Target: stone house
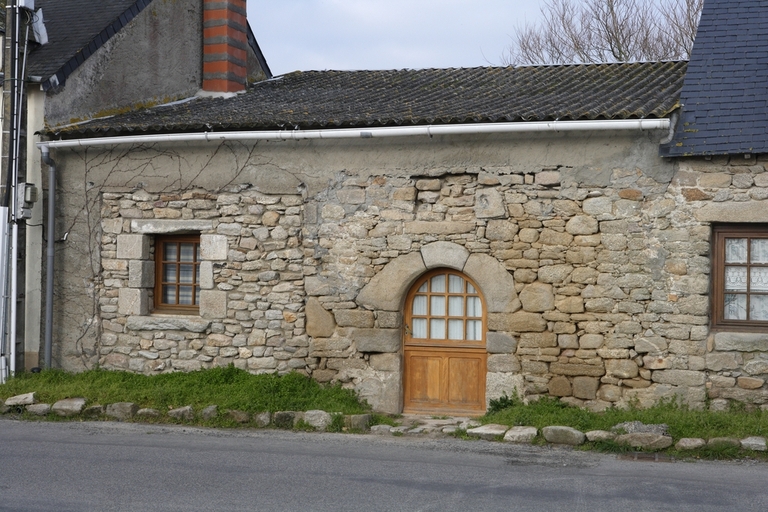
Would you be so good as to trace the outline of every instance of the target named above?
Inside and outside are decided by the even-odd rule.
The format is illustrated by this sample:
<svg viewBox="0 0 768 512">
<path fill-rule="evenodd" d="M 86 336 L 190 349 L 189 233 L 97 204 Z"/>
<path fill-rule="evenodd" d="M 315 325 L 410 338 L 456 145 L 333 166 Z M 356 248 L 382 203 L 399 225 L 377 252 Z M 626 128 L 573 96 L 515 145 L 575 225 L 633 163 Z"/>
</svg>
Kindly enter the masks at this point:
<svg viewBox="0 0 768 512">
<path fill-rule="evenodd" d="M 35 144 L 41 140 L 39 135 L 46 127 L 76 122 L 185 98 L 198 94 L 220 94 L 242 89 L 247 81 L 252 82 L 272 77 L 271 73 L 252 31 L 245 20 L 245 1 L 212 2 L 208 0 L 115 0 L 94 2 L 90 0 L 37 0 L 34 7 L 42 13 L 49 41 L 44 45 L 30 44 L 25 72 L 24 111 L 26 134 L 22 175 L 26 182 L 39 185 L 43 183 L 41 155 Z M 43 201 L 31 205 L 31 217 L 22 227 L 24 261 L 19 263 L 23 274 L 20 285 L 27 307 L 20 313 L 19 324 L 24 326 L 17 338 L 21 360 L 19 366 L 29 369 L 40 365 L 41 330 L 44 288 L 41 278 L 44 274 Z M 238 24 L 242 33 L 239 41 L 233 43 L 245 58 L 235 89 L 232 84 L 221 82 L 222 72 L 214 68 L 219 64 L 216 44 L 221 44 L 222 36 L 214 32 L 229 24 Z M 221 5 L 229 6 L 230 19 L 226 20 Z M 207 42 L 201 35 L 204 29 L 212 31 Z"/>
<path fill-rule="evenodd" d="M 547 395 L 594 409 L 675 398 L 693 407 L 725 407 L 729 399 L 764 408 L 768 402 L 768 350 L 762 288 L 768 182 L 765 140 L 739 145 L 737 108 L 760 113 L 766 102 L 746 101 L 727 79 L 719 118 L 696 116 L 720 74 L 709 71 L 735 56 L 758 80 L 739 80 L 755 96 L 766 97 L 765 80 L 754 69 L 753 30 L 759 30 L 761 1 L 740 2 L 743 14 L 714 22 L 727 2 L 708 0 L 691 64 L 679 62 L 431 70 L 298 72 L 257 83 L 235 97 L 194 99 L 48 129 L 42 150 L 54 159 L 57 174 L 54 357 L 60 367 L 76 371 L 93 365 L 150 374 L 233 364 L 252 372 L 297 372 L 355 389 L 379 411 L 481 414 L 489 399 L 513 393 L 529 398 Z M 745 34 L 723 55 L 705 31 Z M 721 130 L 727 146 L 714 145 L 708 130 Z M 755 131 L 765 135 L 765 115 Z"/>
</svg>

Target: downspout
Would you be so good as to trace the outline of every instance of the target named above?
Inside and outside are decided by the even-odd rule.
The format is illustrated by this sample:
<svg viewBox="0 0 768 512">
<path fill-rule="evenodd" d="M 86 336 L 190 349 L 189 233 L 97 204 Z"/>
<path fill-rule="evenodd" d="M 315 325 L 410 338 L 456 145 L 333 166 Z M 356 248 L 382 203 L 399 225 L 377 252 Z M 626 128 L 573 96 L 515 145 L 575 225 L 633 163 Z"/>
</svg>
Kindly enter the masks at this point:
<svg viewBox="0 0 768 512">
<path fill-rule="evenodd" d="M 49 166 L 49 178 L 48 182 L 49 190 L 48 196 L 47 235 L 47 255 L 46 278 L 45 330 L 44 349 L 45 368 L 50 370 L 52 361 L 52 341 L 53 317 L 54 272 L 55 202 L 56 178 L 56 165 L 54 160 L 50 157 L 48 147 L 41 147 L 42 159 L 45 164 Z"/>
</svg>

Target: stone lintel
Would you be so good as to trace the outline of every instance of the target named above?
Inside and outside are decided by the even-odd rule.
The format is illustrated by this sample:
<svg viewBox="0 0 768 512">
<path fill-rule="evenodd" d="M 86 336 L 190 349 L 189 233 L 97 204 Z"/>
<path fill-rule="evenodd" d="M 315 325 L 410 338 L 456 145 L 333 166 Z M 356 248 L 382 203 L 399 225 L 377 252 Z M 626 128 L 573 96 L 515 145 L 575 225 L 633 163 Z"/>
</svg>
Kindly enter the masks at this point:
<svg viewBox="0 0 768 512">
<path fill-rule="evenodd" d="M 211 220 L 185 220 L 163 219 L 133 219 L 131 222 L 131 229 L 133 233 L 148 234 L 174 234 L 197 233 L 214 230 L 214 222 Z"/>
<path fill-rule="evenodd" d="M 764 223 L 768 222 L 768 208 L 763 207 L 761 202 L 748 201 L 750 202 L 737 202 L 709 203 L 699 208 L 694 210 L 694 216 L 698 221 L 705 222 L 751 223 Z"/>
</svg>

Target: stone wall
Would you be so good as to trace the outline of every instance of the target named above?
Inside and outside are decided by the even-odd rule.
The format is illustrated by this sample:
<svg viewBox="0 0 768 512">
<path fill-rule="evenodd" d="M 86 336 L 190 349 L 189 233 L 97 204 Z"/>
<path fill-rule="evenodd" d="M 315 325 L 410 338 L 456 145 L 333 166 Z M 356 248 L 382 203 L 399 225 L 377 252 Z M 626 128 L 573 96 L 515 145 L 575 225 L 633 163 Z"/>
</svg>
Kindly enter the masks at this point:
<svg viewBox="0 0 768 512">
<path fill-rule="evenodd" d="M 337 154 L 339 170 L 317 171 L 309 188 L 293 194 L 264 191 L 251 184 L 152 192 L 152 183 L 132 192 L 101 186 L 101 282 L 97 282 L 101 336 L 95 349 L 103 366 L 145 372 L 195 369 L 232 363 L 252 371 L 302 371 L 323 382 L 336 382 L 355 389 L 377 409 L 396 413 L 402 405 L 402 309 L 409 286 L 429 268 L 448 267 L 462 271 L 478 283 L 487 305 L 488 399 L 517 391 L 529 398 L 550 395 L 596 410 L 635 403 L 646 407 L 662 398 L 677 399 L 693 407 L 725 407 L 729 399 L 761 407 L 768 405 L 768 334 L 710 331 L 709 291 L 711 222 L 768 222 L 768 176 L 762 159 L 664 161 L 655 157 L 656 144 L 629 144 L 602 160 L 599 140 L 594 140 L 591 152 L 558 153 L 554 163 L 541 156 L 540 166 L 499 162 L 505 146 L 483 153 L 472 166 L 440 164 L 377 170 L 375 162 L 424 159 L 424 148 L 397 145 L 378 147 L 364 167 L 358 150 Z M 203 291 L 199 318 L 152 314 L 147 262 L 151 260 L 153 234 L 190 231 L 201 232 Z M 305 154 L 283 160 L 281 171 L 296 179 L 292 164 L 307 165 L 300 172 L 313 174 Z M 268 149 L 250 159 L 270 160 Z M 507 158 L 529 155 L 517 147 Z M 545 154 L 532 143 L 530 154 Z"/>
</svg>

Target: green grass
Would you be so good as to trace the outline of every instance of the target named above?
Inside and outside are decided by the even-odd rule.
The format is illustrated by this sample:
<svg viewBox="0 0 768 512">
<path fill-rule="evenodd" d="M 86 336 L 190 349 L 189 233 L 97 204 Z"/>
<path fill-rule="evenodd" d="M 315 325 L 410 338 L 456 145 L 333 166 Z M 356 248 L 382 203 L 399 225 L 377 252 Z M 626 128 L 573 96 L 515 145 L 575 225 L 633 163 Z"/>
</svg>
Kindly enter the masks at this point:
<svg viewBox="0 0 768 512">
<path fill-rule="evenodd" d="M 231 366 L 186 373 L 180 372 L 148 376 L 131 373 L 96 369 L 74 374 L 58 370 L 47 370 L 37 374 L 22 373 L 0 386 L 0 399 L 34 391 L 38 402 L 52 404 L 61 399 L 76 397 L 86 398 L 88 405 L 121 402 L 133 402 L 142 407 L 154 408 L 160 411 L 190 405 L 197 411 L 209 405 L 219 405 L 219 411 L 231 409 L 253 412 L 288 410 L 301 411 L 316 409 L 347 414 L 358 414 L 368 412 L 370 407 L 357 399 L 353 391 L 336 386 L 324 386 L 309 378 L 295 373 L 279 376 L 272 374 L 253 375 Z"/>
</svg>

